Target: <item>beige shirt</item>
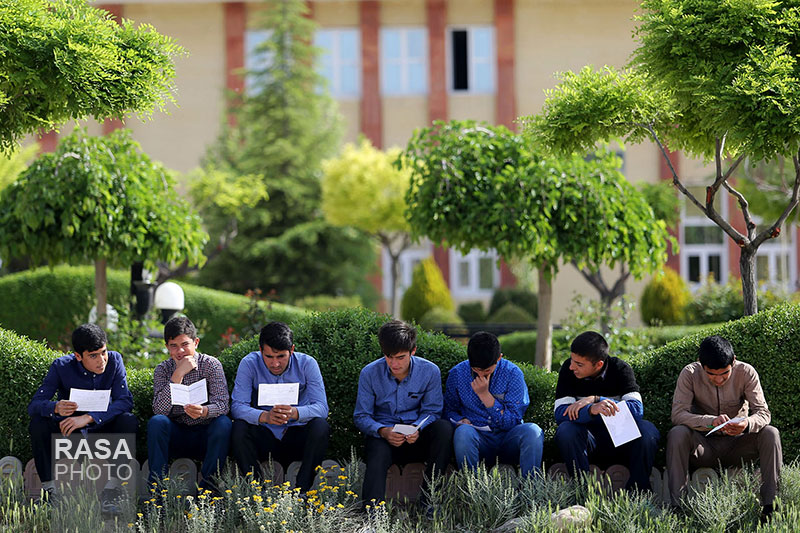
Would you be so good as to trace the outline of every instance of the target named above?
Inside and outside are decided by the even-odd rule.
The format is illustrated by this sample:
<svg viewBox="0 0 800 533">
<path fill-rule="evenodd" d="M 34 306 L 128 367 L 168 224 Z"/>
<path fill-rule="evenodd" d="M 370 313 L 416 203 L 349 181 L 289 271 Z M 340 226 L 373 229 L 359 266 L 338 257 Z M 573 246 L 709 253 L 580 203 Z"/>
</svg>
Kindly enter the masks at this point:
<svg viewBox="0 0 800 533">
<path fill-rule="evenodd" d="M 726 414 L 729 418 L 746 417 L 748 424 L 746 431 L 756 433 L 770 423 L 771 415 L 756 370 L 749 364 L 735 360 L 732 366 L 730 378 L 720 387 L 714 386 L 707 376 L 700 362 L 694 362 L 684 367 L 679 376 L 673 398 L 671 418 L 674 425 L 684 425 L 699 431 L 707 432 L 713 421 L 719 414 Z"/>
</svg>

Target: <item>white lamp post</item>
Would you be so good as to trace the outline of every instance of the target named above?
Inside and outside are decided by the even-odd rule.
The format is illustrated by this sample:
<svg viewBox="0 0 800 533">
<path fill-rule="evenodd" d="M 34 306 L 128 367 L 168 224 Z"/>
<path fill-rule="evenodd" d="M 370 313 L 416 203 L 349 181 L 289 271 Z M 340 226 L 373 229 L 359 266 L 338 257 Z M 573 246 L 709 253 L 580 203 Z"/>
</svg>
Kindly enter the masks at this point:
<svg viewBox="0 0 800 533">
<path fill-rule="evenodd" d="M 176 313 L 184 309 L 184 303 L 185 301 L 184 292 L 180 286 L 176 283 L 167 281 L 161 284 L 156 288 L 154 298 L 154 304 L 155 308 L 160 309 L 162 314 L 162 322 L 165 323 Z"/>
</svg>

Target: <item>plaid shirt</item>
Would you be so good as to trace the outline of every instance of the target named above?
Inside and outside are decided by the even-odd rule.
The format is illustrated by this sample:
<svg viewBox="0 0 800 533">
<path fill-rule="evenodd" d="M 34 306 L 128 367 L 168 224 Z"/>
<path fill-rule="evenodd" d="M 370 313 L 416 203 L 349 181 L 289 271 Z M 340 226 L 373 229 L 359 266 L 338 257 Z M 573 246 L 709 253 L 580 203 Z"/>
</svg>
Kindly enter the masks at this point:
<svg viewBox="0 0 800 533">
<path fill-rule="evenodd" d="M 228 414 L 230 400 L 225 377 L 221 363 L 213 356 L 196 353 L 197 367 L 185 375 L 181 381 L 182 385 L 190 385 L 205 378 L 207 383 L 209 402 L 206 404 L 208 408 L 208 417 L 193 419 L 185 413 L 183 406 L 172 405 L 170 388 L 171 378 L 177 363 L 171 358 L 159 364 L 154 371 L 154 386 L 153 413 L 168 416 L 176 422 L 189 425 L 209 424 L 213 418 Z"/>
</svg>

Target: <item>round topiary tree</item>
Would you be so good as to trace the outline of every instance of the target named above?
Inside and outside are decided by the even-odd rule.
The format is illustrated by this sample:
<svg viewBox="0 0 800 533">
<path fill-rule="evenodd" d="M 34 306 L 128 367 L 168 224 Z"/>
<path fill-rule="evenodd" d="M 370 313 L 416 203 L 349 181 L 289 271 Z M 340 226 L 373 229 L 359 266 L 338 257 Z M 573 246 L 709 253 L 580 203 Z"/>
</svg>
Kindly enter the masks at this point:
<svg viewBox="0 0 800 533">
<path fill-rule="evenodd" d="M 508 302 L 490 316 L 487 320 L 488 323 L 497 324 L 532 324 L 536 322 L 536 318 L 531 315 L 528 311 L 517 305 L 511 302 Z"/>
<path fill-rule="evenodd" d="M 423 316 L 432 308 L 437 307 L 453 311 L 454 306 L 450 292 L 443 278 L 441 271 L 432 258 L 428 258 L 417 265 L 413 271 L 411 284 L 403 296 L 401 304 L 401 316 L 406 320 L 420 321 Z"/>
<path fill-rule="evenodd" d="M 642 294 L 640 301 L 641 314 L 643 322 L 650 325 L 672 325 L 685 323 L 686 307 L 690 299 L 690 294 L 685 281 L 675 270 L 666 267 L 663 273 L 655 276 L 646 286 Z"/>
<path fill-rule="evenodd" d="M 453 310 L 450 310 L 439 307 L 434 307 L 427 312 L 420 318 L 419 323 L 420 327 L 426 330 L 433 331 L 442 331 L 441 326 L 445 325 L 452 326 L 460 326 L 465 323 L 461 316 Z M 468 330 L 465 328 L 455 328 L 460 333 L 467 334 Z M 453 329 L 450 328 L 450 334 L 454 333 Z"/>
</svg>

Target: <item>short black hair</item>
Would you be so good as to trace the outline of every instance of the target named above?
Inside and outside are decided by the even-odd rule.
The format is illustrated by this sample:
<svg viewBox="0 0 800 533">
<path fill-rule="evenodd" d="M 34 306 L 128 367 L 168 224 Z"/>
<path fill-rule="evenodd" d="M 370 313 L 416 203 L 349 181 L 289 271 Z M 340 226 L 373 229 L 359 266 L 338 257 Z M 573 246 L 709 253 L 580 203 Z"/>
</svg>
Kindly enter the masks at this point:
<svg viewBox="0 0 800 533">
<path fill-rule="evenodd" d="M 180 336 L 185 334 L 192 340 L 197 339 L 197 330 L 195 326 L 189 318 L 184 316 L 177 316 L 170 319 L 164 326 L 164 337 L 165 343 Z"/>
<path fill-rule="evenodd" d="M 735 356 L 733 348 L 730 342 L 726 339 L 717 335 L 713 335 L 705 338 L 700 344 L 698 351 L 699 359 L 702 365 L 710 369 L 716 370 L 725 368 L 732 364 Z"/>
<path fill-rule="evenodd" d="M 501 354 L 500 344 L 498 339 L 494 334 L 484 331 L 478 331 L 469 340 L 467 348 L 468 359 L 470 367 L 485 369 L 497 363 Z"/>
<path fill-rule="evenodd" d="M 102 346 L 107 344 L 107 338 L 106 334 L 102 328 L 95 324 L 82 324 L 73 331 L 72 336 L 72 340 L 73 350 L 80 355 L 87 351 L 91 352 L 100 349 Z"/>
<path fill-rule="evenodd" d="M 282 322 L 273 321 L 262 327 L 259 336 L 259 346 L 262 350 L 264 346 L 268 346 L 273 350 L 278 351 L 291 350 L 294 344 L 293 339 L 293 334 L 288 325 Z"/>
<path fill-rule="evenodd" d="M 573 340 L 570 347 L 570 351 L 575 354 L 588 359 L 593 363 L 604 361 L 608 358 L 608 351 L 609 347 L 605 338 L 599 333 L 592 331 L 588 331 L 580 334 Z"/>
<path fill-rule="evenodd" d="M 378 339 L 382 352 L 386 356 L 391 356 L 403 352 L 412 352 L 416 347 L 416 340 L 417 336 L 416 329 L 411 325 L 399 320 L 395 319 L 382 325 L 378 333 Z"/>
</svg>

